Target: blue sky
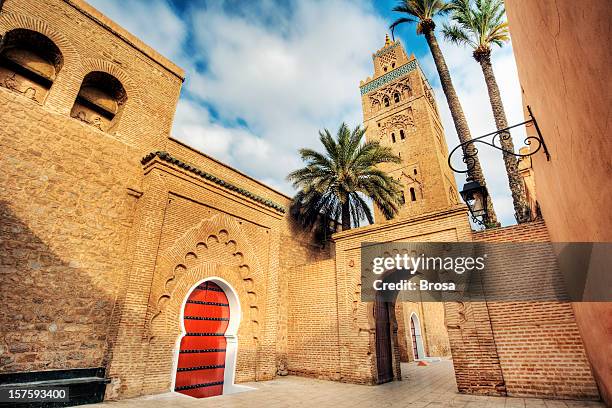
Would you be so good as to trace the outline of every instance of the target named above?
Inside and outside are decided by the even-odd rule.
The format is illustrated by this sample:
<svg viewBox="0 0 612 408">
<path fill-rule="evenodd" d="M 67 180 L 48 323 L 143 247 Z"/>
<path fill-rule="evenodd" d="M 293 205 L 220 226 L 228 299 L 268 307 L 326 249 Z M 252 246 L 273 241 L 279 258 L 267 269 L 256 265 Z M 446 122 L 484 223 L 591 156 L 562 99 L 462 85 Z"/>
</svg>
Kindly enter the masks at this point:
<svg viewBox="0 0 612 408">
<path fill-rule="evenodd" d="M 214 0 L 206 1 L 153 0 L 88 0 L 92 5 L 183 68 L 187 76 L 178 106 L 173 128 L 174 137 L 237 168 L 290 195 L 294 192 L 285 179 L 286 174 L 301 165 L 297 150 L 302 147 L 319 148 L 318 131 L 328 127 L 333 133 L 343 120 L 352 126 L 362 122 L 359 81 L 373 74 L 371 54 L 382 47 L 389 24 L 398 16 L 392 10 L 396 2 L 391 0 L 292 0 L 272 1 Z M 493 131 L 495 127 L 481 70 L 469 50 L 448 44 L 438 35 L 439 40 L 474 137 Z M 427 44 L 422 36 L 417 36 L 413 25 L 402 25 L 396 31 L 396 38 L 401 41 L 408 53 L 414 52 L 434 89 L 441 113 L 449 148 L 456 146 L 458 141 Z M 512 49 L 510 43 L 502 49 L 494 49 L 493 60 L 509 123 L 523 121 L 520 89 Z M 512 203 L 500 151 L 481 148 L 480 157 L 497 213 L 505 226 L 514 223 Z M 460 190 L 464 182 L 463 175 L 457 175 L 457 183 Z M 522 140 L 515 135 L 515 146 L 522 146 Z"/>
</svg>

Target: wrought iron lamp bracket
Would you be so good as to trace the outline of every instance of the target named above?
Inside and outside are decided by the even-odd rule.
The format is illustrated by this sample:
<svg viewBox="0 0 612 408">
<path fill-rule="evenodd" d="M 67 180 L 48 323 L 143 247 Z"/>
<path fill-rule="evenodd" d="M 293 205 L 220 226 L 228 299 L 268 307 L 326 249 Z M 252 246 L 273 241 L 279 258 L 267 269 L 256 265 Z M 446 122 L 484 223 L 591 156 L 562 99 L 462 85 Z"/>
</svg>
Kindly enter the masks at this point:
<svg viewBox="0 0 612 408">
<path fill-rule="evenodd" d="M 545 154 L 548 162 L 550 159 L 550 155 L 536 120 L 532 113 L 530 106 L 527 106 L 530 118 L 529 120 L 484 135 L 470 140 L 460 144 L 451 151 L 448 157 L 448 165 L 454 172 L 461 173 L 468 173 L 475 167 L 478 150 L 475 145 L 479 143 L 487 145 L 501 151 L 517 157 L 530 157 L 542 149 Z M 527 154 L 521 154 L 506 150 L 501 147 L 501 141 L 512 137 L 509 130 L 520 126 L 531 124 L 532 122 L 536 131 L 536 135 L 526 136 L 524 143 L 534 149 Z M 463 161 L 466 165 L 466 169 L 462 170 L 455 168 L 451 163 L 451 158 L 460 148 L 463 153 Z M 499 142 L 499 146 L 495 143 Z"/>
</svg>

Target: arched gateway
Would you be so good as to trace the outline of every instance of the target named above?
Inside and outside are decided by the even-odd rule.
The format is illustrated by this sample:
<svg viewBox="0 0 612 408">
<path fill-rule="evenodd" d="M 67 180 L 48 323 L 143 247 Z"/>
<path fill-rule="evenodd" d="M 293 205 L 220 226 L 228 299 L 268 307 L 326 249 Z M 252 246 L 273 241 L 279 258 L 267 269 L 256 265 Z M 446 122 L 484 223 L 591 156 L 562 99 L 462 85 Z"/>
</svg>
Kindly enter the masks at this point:
<svg viewBox="0 0 612 408">
<path fill-rule="evenodd" d="M 228 284 L 221 280 L 211 279 L 197 284 L 189 293 L 182 308 L 181 319 L 182 333 L 180 337 L 173 390 L 197 398 L 202 398 L 224 394 L 224 388 L 232 387 L 234 379 L 237 345 L 236 334 L 240 319 L 240 310 L 236 295 Z"/>
</svg>

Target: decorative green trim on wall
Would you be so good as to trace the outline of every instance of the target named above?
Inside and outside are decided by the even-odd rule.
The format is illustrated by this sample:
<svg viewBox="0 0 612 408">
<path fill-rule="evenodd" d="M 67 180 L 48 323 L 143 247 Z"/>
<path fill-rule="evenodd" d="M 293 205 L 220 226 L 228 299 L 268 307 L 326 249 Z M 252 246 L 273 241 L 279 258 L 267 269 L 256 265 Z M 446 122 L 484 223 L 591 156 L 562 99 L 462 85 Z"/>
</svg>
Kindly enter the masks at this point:
<svg viewBox="0 0 612 408">
<path fill-rule="evenodd" d="M 270 207 L 282 213 L 286 212 L 286 208 L 279 204 L 250 192 L 250 191 L 235 185 L 217 177 L 198 168 L 173 157 L 169 153 L 162 151 L 158 151 L 150 153 L 141 159 L 141 164 L 145 165 L 156 157 L 164 161 L 175 165 L 181 168 L 198 175 L 203 178 L 214 183 L 251 199 L 266 206 Z"/>
<path fill-rule="evenodd" d="M 375 80 L 368 83 L 360 87 L 361 95 L 364 95 L 408 73 L 416 69 L 417 65 L 416 59 L 413 60 L 395 69 L 380 77 Z"/>
</svg>

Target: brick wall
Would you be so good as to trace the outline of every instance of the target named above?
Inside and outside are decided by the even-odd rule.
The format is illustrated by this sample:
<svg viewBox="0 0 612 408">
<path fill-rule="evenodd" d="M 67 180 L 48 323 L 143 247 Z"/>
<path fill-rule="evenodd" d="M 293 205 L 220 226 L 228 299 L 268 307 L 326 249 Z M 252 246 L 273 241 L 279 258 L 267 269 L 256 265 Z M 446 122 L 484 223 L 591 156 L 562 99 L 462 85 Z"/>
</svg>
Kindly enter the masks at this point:
<svg viewBox="0 0 612 408">
<path fill-rule="evenodd" d="M 330 259 L 295 267 L 289 271 L 288 296 L 289 303 L 288 322 L 288 352 L 287 360 L 289 373 L 339 381 L 338 319 L 335 283 L 336 279 L 335 261 Z"/>
<path fill-rule="evenodd" d="M 138 161 L 151 145 L 161 143 L 169 131 L 182 80 L 182 71 L 126 33 L 124 37 L 118 37 L 113 25 L 106 25 L 84 9 L 97 13 L 82 2 L 6 0 L 0 14 L 0 36 L 13 29 L 24 28 L 42 33 L 55 43 L 63 55 L 63 64 L 44 103 L 40 104 L 15 91 L 0 86 L 0 185 L 2 201 L 0 239 L 1 289 L 0 336 L 0 371 L 5 372 L 103 366 L 109 362 L 125 295 L 126 267 L 130 262 L 128 245 L 135 207 L 141 186 L 141 167 Z M 105 71 L 117 77 L 126 90 L 128 98 L 116 132 L 106 133 L 68 116 L 84 76 L 92 70 Z"/>
<path fill-rule="evenodd" d="M 181 303 L 194 283 L 209 276 L 223 276 L 239 293 L 244 322 L 239 334 L 237 381 L 271 379 L 276 373 L 280 353 L 286 361 L 288 268 L 328 256 L 329 252 L 312 243 L 309 234 L 297 233 L 285 213 L 255 200 L 253 194 L 286 207 L 289 198 L 257 181 L 168 137 L 184 72 L 85 3 L 75 0 L 22 1 L 6 0 L 0 14 L 0 35 L 17 27 L 38 31 L 50 38 L 63 54 L 64 64 L 43 104 L 39 104 L 16 92 L 0 86 L 0 188 L 2 199 L 0 211 L 0 300 L 0 372 L 11 372 L 105 366 L 112 381 L 106 397 L 115 398 L 167 391 L 170 387 Z M 120 79 L 128 95 L 117 131 L 108 134 L 69 116 L 84 75 L 91 70 L 106 71 Z M 184 162 L 223 179 L 215 184 L 173 164 L 157 160 L 143 168 L 139 160 L 149 152 L 165 149 Z M 228 189 L 227 182 L 249 191 L 247 195 Z"/>
<path fill-rule="evenodd" d="M 555 302 L 488 302 L 488 309 L 496 347 L 508 395 L 515 396 L 538 396 L 564 398 L 598 399 L 599 395 L 588 363 L 572 309 L 571 303 Z M 548 232 L 543 221 L 537 221 L 532 223 L 474 233 L 474 240 L 485 242 L 549 242 Z M 537 284 L 535 277 L 558 271 L 554 262 L 550 263 L 544 259 L 554 259 L 551 245 L 546 253 L 539 245 L 536 249 L 538 259 L 531 270 L 515 271 L 514 279 Z M 535 254 L 515 254 L 515 256 L 531 256 Z M 555 268 L 551 272 L 541 268 Z"/>
<path fill-rule="evenodd" d="M 68 117 L 85 75 L 92 71 L 104 71 L 119 79 L 127 93 L 127 99 L 116 131 L 113 137 L 137 148 L 144 156 L 144 150 L 154 145 L 161 146 L 170 131 L 176 105 L 179 96 L 183 73 L 180 69 L 140 42 L 133 36 L 105 18 L 85 3 L 76 0 L 68 2 L 57 0 L 6 0 L 0 15 L 0 35 L 15 28 L 24 28 L 40 32 L 52 40 L 62 52 L 64 62 L 44 103 L 45 108 L 65 115 L 70 122 L 79 120 Z"/>
<path fill-rule="evenodd" d="M 61 114 L 51 113 L 34 103 L 5 89 L 0 87 L 0 181 L 1 211 L 0 220 L 0 304 L 0 341 L 3 350 L 0 361 L 0 371 L 5 372 L 100 366 L 105 364 L 113 334 L 109 329 L 125 279 L 124 266 L 130 261 L 125 252 L 136 198 L 130 194 L 129 188 L 139 188 L 140 167 L 134 150 L 112 138 L 79 122 L 67 119 Z"/>
</svg>

